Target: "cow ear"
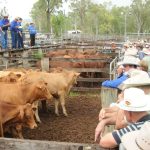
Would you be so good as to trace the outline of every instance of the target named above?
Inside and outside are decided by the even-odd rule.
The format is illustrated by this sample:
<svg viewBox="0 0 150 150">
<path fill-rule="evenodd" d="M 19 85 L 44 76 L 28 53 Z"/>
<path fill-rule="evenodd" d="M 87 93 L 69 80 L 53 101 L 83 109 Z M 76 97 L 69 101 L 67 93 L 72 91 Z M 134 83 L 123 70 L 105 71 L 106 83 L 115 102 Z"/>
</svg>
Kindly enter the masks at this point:
<svg viewBox="0 0 150 150">
<path fill-rule="evenodd" d="M 78 77 L 80 74 L 81 73 L 76 73 L 74 74 Z"/>
</svg>

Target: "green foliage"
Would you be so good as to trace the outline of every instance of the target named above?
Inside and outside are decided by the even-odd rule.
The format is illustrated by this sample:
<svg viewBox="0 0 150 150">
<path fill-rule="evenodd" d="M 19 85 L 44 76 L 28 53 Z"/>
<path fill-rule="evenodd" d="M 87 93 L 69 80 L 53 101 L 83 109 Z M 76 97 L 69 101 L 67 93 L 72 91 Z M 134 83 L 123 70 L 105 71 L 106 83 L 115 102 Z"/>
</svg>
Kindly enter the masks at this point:
<svg viewBox="0 0 150 150">
<path fill-rule="evenodd" d="M 33 54 L 33 58 L 38 59 L 42 59 L 44 57 L 43 53 L 38 51 L 39 52 L 34 52 Z"/>
<path fill-rule="evenodd" d="M 92 0 L 70 0 L 70 11 L 67 16 L 61 11 L 62 1 L 63 0 L 50 0 L 50 6 L 49 13 L 50 17 L 48 20 L 47 5 L 45 0 L 38 0 L 34 5 L 31 12 L 31 16 L 37 27 L 39 31 L 44 32 L 50 32 L 48 24 L 52 27 L 53 31 L 56 36 L 60 36 L 60 35 L 68 30 L 79 29 L 84 33 L 100 35 L 98 34 L 124 34 L 125 30 L 125 17 L 126 19 L 126 25 L 127 33 L 130 32 L 135 32 L 133 33 L 142 32 L 149 32 L 150 20 L 150 10 L 149 8 L 150 4 L 150 0 L 132 0 L 132 2 L 131 6 L 125 7 L 121 7 L 113 6 L 110 1 L 100 4 L 93 3 Z"/>
<path fill-rule="evenodd" d="M 62 0 L 49 0 L 49 8 L 45 0 L 38 0 L 34 5 L 31 12 L 31 16 L 33 20 L 36 24 L 37 28 L 41 31 L 50 32 L 50 29 L 49 29 L 51 26 L 51 17 L 53 13 L 57 12 L 59 7 L 62 5 Z M 49 19 L 48 17 L 49 15 Z"/>
<path fill-rule="evenodd" d="M 71 97 L 79 96 L 81 94 L 78 92 L 70 92 L 69 95 Z"/>
</svg>

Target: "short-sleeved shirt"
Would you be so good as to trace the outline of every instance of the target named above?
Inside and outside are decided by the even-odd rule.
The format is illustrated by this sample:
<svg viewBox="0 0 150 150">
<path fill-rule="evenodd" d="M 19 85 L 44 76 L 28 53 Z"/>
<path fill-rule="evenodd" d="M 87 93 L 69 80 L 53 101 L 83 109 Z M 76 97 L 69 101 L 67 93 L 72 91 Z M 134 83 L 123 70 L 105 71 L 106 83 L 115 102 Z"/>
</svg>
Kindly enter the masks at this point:
<svg viewBox="0 0 150 150">
<path fill-rule="evenodd" d="M 131 124 L 126 127 L 119 130 L 113 131 L 112 134 L 115 140 L 118 145 L 121 143 L 121 137 L 125 134 L 129 132 L 135 131 L 140 129 L 142 126 L 146 121 L 150 121 L 150 114 L 149 114 L 145 116 L 140 119 L 135 123 Z"/>
</svg>

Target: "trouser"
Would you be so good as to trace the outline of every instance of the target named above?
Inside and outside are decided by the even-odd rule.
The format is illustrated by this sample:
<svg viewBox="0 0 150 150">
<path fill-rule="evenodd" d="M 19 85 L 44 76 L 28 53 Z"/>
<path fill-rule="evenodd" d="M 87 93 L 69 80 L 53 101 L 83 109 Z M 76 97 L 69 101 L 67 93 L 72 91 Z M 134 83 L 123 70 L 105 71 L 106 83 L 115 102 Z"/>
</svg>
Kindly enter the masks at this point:
<svg viewBox="0 0 150 150">
<path fill-rule="evenodd" d="M 2 49 L 6 49 L 7 47 L 7 30 L 2 30 L 4 31 L 0 31 L 1 39 L 1 43 Z"/>
<path fill-rule="evenodd" d="M 18 48 L 23 48 L 24 47 L 23 42 L 23 37 L 22 32 L 18 32 L 17 34 L 17 38 L 18 46 L 17 44 Z"/>
<path fill-rule="evenodd" d="M 35 34 L 30 34 L 30 42 L 31 46 L 34 46 L 35 44 Z"/>
<path fill-rule="evenodd" d="M 17 32 L 13 31 L 11 31 L 12 44 L 12 48 L 15 48 L 16 50 L 17 42 Z"/>
</svg>

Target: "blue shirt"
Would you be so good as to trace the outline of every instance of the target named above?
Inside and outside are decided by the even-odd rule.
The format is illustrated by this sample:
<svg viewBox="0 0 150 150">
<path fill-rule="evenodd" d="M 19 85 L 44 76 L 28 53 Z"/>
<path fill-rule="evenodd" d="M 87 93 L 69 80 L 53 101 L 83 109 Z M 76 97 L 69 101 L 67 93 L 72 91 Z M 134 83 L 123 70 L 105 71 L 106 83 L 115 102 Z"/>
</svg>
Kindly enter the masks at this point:
<svg viewBox="0 0 150 150">
<path fill-rule="evenodd" d="M 3 31 L 4 30 L 8 30 L 8 26 L 3 27 L 5 25 L 9 24 L 9 20 L 5 18 L 4 18 L 0 20 L 0 28 L 1 26 Z"/>
<path fill-rule="evenodd" d="M 118 88 L 118 87 L 121 83 L 127 79 L 128 79 L 128 75 L 127 74 L 123 74 L 123 75 L 118 77 L 117 79 L 111 80 L 107 80 L 103 82 L 102 81 L 102 86 L 107 87 L 114 88 Z"/>
<path fill-rule="evenodd" d="M 14 20 L 13 20 L 10 25 L 10 30 L 16 32 L 18 31 L 17 25 L 18 27 L 18 22 Z"/>
<path fill-rule="evenodd" d="M 36 28 L 34 25 L 29 25 L 28 28 L 29 33 L 34 35 L 35 34 L 37 33 Z"/>
</svg>

